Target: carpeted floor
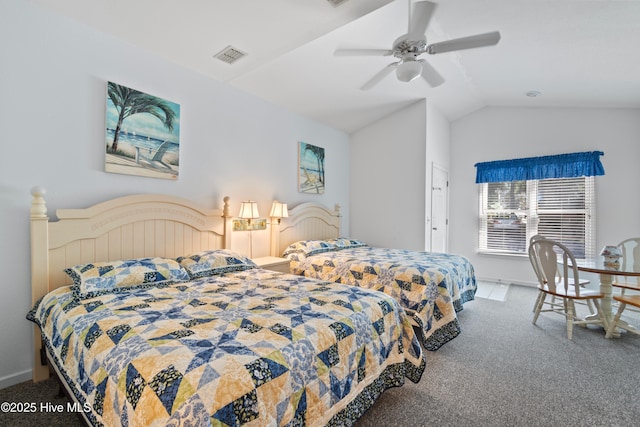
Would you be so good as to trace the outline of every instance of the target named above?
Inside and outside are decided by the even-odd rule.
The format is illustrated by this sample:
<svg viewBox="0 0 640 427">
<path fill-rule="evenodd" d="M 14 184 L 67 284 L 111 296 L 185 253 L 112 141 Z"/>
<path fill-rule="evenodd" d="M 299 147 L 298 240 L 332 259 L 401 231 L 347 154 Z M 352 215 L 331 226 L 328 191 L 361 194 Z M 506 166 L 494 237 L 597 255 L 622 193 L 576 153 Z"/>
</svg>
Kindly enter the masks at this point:
<svg viewBox="0 0 640 427">
<path fill-rule="evenodd" d="M 639 425 L 640 407 L 638 401 L 640 346 L 640 336 L 626 333 L 619 339 L 606 340 L 602 329 L 574 327 L 573 341 L 567 340 L 565 319 L 552 313 L 542 313 L 536 325 L 532 324 L 532 309 L 537 291 L 533 288 L 511 285 L 505 303 L 483 298 L 466 304 L 460 315 L 463 331 L 461 335 L 435 352 L 427 352 L 427 368 L 420 382 L 387 391 L 358 422 L 358 427 L 387 425 L 426 426 L 631 426 Z"/>
<path fill-rule="evenodd" d="M 536 294 L 536 289 L 512 285 L 505 302 L 480 298 L 466 304 L 460 315 L 463 331 L 461 335 L 435 352 L 427 352 L 427 369 L 418 385 L 408 382 L 402 387 L 386 391 L 376 403 L 357 423 L 357 427 L 378 426 L 581 426 L 636 426 L 640 417 L 638 400 L 640 347 L 640 336 L 625 333 L 620 339 L 606 340 L 601 329 L 575 328 L 573 341 L 567 340 L 565 324 L 560 316 L 547 313 L 541 315 L 537 325 L 531 325 L 532 309 Z M 0 390 L 0 402 L 26 402 L 66 404 L 65 398 L 58 398 L 58 387 L 53 379 L 36 385 L 28 382 Z M 82 426 L 77 414 L 66 412 L 53 414 L 39 411 L 26 414 L 0 413 L 0 426 Z"/>
<path fill-rule="evenodd" d="M 19 384 L 0 390 L 0 402 L 3 406 L 0 416 L 0 427 L 38 427 L 42 426 L 57 427 L 72 427 L 84 425 L 78 414 L 68 411 L 67 404 L 70 402 L 64 394 L 60 392 L 59 384 L 56 379 L 50 378 L 49 380 L 34 384 L 30 381 Z M 4 410 L 6 403 L 10 404 L 9 411 Z M 60 405 L 62 405 L 62 411 L 58 411 Z"/>
</svg>

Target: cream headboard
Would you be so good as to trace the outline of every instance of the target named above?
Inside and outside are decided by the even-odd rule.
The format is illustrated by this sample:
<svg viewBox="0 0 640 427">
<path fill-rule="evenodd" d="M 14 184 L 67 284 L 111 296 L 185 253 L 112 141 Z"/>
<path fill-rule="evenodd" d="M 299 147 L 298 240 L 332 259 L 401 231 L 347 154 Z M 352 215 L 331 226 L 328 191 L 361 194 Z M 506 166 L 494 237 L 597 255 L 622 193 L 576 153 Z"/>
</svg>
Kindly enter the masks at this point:
<svg viewBox="0 0 640 427">
<path fill-rule="evenodd" d="M 271 255 L 279 257 L 290 244 L 300 240 L 321 239 L 325 239 L 341 237 L 341 218 L 340 205 L 336 204 L 333 211 L 323 205 L 313 202 L 308 202 L 299 205 L 289 211 L 289 217 L 282 219 L 280 224 L 273 224 L 272 228 L 271 243 Z"/>
<path fill-rule="evenodd" d="M 32 303 L 54 289 L 72 282 L 64 272 L 64 268 L 84 263 L 145 257 L 168 257 L 173 258 L 202 250 L 226 248 L 230 246 L 230 232 L 229 198 L 225 196 L 223 209 L 202 208 L 182 198 L 163 195 L 132 195 L 109 200 L 84 209 L 60 209 L 56 211 L 57 221 L 49 221 L 43 188 L 37 187 L 32 190 L 31 225 L 31 257 Z M 34 381 L 48 377 L 48 368 L 40 364 L 40 334 L 36 326 L 35 343 Z"/>
</svg>

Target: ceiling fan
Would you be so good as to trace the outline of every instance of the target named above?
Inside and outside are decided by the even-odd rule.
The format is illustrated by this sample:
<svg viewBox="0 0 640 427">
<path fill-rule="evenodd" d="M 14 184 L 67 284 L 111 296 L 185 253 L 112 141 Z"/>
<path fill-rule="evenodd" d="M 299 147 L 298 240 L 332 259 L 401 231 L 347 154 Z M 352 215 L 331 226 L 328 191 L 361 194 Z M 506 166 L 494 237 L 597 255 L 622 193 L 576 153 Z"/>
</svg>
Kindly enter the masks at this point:
<svg viewBox="0 0 640 427">
<path fill-rule="evenodd" d="M 388 65 L 380 71 L 361 87 L 362 90 L 367 90 L 372 88 L 395 69 L 398 80 L 405 82 L 409 82 L 421 76 L 432 88 L 444 83 L 444 79 L 426 60 L 417 58 L 423 54 L 436 54 L 453 51 L 494 45 L 498 43 L 501 35 L 498 31 L 429 44 L 427 42 L 425 33 L 432 15 L 437 5 L 428 1 L 420 1 L 413 4 L 413 10 L 410 14 L 408 32 L 395 40 L 390 50 L 382 49 L 338 49 L 334 52 L 334 56 L 393 56 L 399 60 Z"/>
</svg>

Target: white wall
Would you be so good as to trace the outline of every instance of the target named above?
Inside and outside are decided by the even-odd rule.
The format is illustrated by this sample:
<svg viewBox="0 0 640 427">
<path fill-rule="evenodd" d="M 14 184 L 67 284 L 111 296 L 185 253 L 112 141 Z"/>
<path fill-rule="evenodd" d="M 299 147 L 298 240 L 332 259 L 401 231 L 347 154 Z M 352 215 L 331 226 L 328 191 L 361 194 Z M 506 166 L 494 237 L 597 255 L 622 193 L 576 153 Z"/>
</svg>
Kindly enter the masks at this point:
<svg viewBox="0 0 640 427">
<path fill-rule="evenodd" d="M 50 217 L 57 208 L 84 207 L 116 196 L 137 193 L 158 193 L 180 195 L 209 207 L 220 207 L 225 194 L 231 197 L 233 213 L 237 211 L 240 201 L 251 198 L 258 201 L 263 218 L 268 214 L 272 200 L 276 198 L 293 206 L 305 201 L 318 201 L 330 206 L 340 202 L 343 208 L 345 234 L 349 234 L 349 136 L 170 63 L 156 56 L 52 13 L 23 0 L 3 0 L 0 4 L 0 125 L 3 160 L 0 169 L 0 271 L 4 272 L 0 286 L 0 388 L 31 378 L 32 324 L 24 318 L 31 305 L 29 258 L 29 228 L 30 188 L 35 185 L 45 185 Z M 176 181 L 104 173 L 104 123 L 107 81 L 113 81 L 181 104 L 180 178 Z M 297 193 L 297 141 L 303 141 L 326 148 L 327 189 L 322 197 Z M 253 256 L 269 255 L 268 237 L 266 232 L 254 232 Z M 241 251 L 248 251 L 248 234 L 236 233 L 234 240 Z"/>
<path fill-rule="evenodd" d="M 475 162 L 598 150 L 605 152 L 601 160 L 605 169 L 605 175 L 596 178 L 596 240 L 598 249 L 607 244 L 615 244 L 627 237 L 640 236 L 640 191 L 637 186 L 640 181 L 640 110 L 571 108 L 563 109 L 519 108 L 486 108 L 451 123 L 451 172 L 450 252 L 459 253 L 469 257 L 475 267 L 477 276 L 481 278 L 500 279 L 506 283 L 533 283 L 535 278 L 527 257 L 477 255 L 478 231 L 478 187 L 475 183 Z"/>
<path fill-rule="evenodd" d="M 425 212 L 426 102 L 424 100 L 413 104 L 351 135 L 350 169 L 351 173 L 351 237 L 360 239 L 373 246 L 401 248 L 422 250 L 424 248 Z"/>
<path fill-rule="evenodd" d="M 427 142 L 425 163 L 426 167 L 425 180 L 426 180 L 425 221 L 425 250 L 431 250 L 431 208 L 432 168 L 434 164 L 443 169 L 449 171 L 450 165 L 450 124 L 447 118 L 427 99 L 426 138 Z"/>
<path fill-rule="evenodd" d="M 449 122 L 435 106 L 423 99 L 351 135 L 350 169 L 351 173 L 351 237 L 360 239 L 373 246 L 422 250 L 429 249 L 430 244 L 431 180 L 431 166 L 434 162 L 445 169 L 449 169 Z"/>
</svg>

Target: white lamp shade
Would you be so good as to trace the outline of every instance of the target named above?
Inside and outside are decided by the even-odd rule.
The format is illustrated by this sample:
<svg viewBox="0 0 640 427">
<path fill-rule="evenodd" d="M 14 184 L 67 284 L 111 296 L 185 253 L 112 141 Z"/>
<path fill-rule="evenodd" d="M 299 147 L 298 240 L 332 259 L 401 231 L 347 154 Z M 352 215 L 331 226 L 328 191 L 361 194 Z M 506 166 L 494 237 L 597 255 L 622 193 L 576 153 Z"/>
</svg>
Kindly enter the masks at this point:
<svg viewBox="0 0 640 427">
<path fill-rule="evenodd" d="M 278 201 L 274 201 L 271 208 L 270 217 L 275 218 L 284 218 L 288 217 L 288 208 L 286 203 L 282 203 Z"/>
<path fill-rule="evenodd" d="M 415 79 L 420 76 L 422 69 L 422 63 L 417 61 L 407 61 L 409 62 L 404 62 L 397 66 L 396 71 L 397 78 L 401 81 L 405 82 L 409 82 Z"/>
<path fill-rule="evenodd" d="M 239 218 L 246 219 L 255 219 L 259 218 L 259 214 L 257 204 L 257 202 L 253 201 L 242 201 L 240 209 Z"/>
</svg>

